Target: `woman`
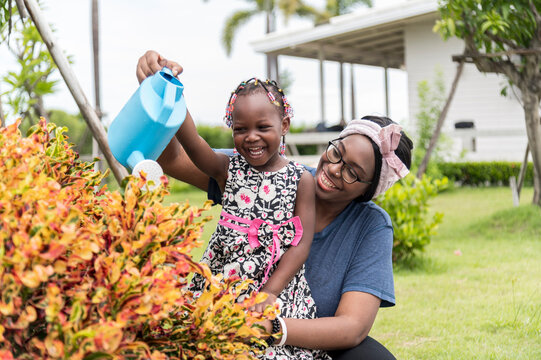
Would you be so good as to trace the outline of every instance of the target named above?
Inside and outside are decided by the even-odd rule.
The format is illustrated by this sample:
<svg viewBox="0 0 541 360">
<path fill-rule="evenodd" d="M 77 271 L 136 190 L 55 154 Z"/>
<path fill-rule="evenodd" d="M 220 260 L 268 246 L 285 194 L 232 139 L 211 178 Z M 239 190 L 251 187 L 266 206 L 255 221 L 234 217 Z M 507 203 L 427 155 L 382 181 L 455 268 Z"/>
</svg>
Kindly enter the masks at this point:
<svg viewBox="0 0 541 360">
<path fill-rule="evenodd" d="M 277 328 L 285 334 L 282 343 L 293 346 L 326 350 L 336 359 L 394 359 L 391 353 L 368 335 L 380 307 L 393 306 L 395 302 L 392 266 L 393 229 L 389 215 L 370 200 L 376 196 L 383 193 L 396 181 L 407 174 L 411 161 L 412 142 L 390 119 L 381 117 L 366 117 L 361 120 L 352 121 L 341 134 L 340 138 L 330 142 L 326 152 L 322 155 L 317 169 L 307 168 L 314 175 L 316 186 L 316 231 L 306 266 L 306 275 L 318 310 L 316 319 L 282 319 Z M 182 181 L 192 184 L 209 193 L 209 198 L 219 202 L 221 194 L 215 181 L 202 173 L 191 163 L 181 147 L 177 139 L 173 139 L 158 160 L 166 173 Z M 149 51 L 138 60 L 137 77 L 140 82 L 165 66 L 170 67 L 175 75 L 183 70 L 177 63 L 165 59 L 153 51 Z M 276 324 L 267 323 L 267 330 L 276 329 Z"/>
</svg>

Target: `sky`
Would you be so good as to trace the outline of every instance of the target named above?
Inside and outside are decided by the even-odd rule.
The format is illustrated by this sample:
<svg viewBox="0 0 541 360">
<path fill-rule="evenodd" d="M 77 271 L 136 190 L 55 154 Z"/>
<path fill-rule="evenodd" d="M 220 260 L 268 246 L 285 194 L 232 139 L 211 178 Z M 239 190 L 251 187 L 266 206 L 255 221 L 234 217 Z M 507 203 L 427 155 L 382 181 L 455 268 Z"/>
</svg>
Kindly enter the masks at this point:
<svg viewBox="0 0 541 360">
<path fill-rule="evenodd" d="M 220 41 L 225 18 L 235 11 L 250 7 L 249 1 L 233 0 L 162 0 L 103 0 L 98 2 L 100 7 L 101 105 L 105 113 L 104 124 L 108 125 L 138 87 L 135 71 L 138 58 L 148 49 L 156 50 L 165 57 L 178 62 L 185 68 L 179 79 L 184 85 L 187 104 L 197 124 L 222 125 L 226 100 L 240 81 L 256 76 L 265 79 L 265 57 L 252 49 L 250 42 L 262 37 L 264 33 L 264 16 L 255 17 L 242 27 L 235 38 L 231 57 L 227 57 Z M 41 0 L 46 20 L 54 26 L 59 46 L 73 58 L 73 69 L 90 103 L 94 103 L 91 26 L 91 0 Z M 313 126 L 321 120 L 319 101 L 319 61 L 280 56 L 280 69 L 287 69 L 292 75 L 293 83 L 287 96 L 295 112 L 293 126 Z M 355 76 L 357 116 L 368 114 L 385 114 L 383 70 L 381 68 L 355 65 L 354 70 Z M 390 69 L 390 118 L 407 125 L 407 79 L 404 71 Z M 340 115 L 339 104 L 338 63 L 325 62 L 326 97 L 326 124 L 331 125 L 338 123 Z M 45 106 L 49 109 L 60 109 L 73 113 L 79 111 L 66 86 L 60 81 L 55 94 L 45 97 Z M 5 44 L 0 44 L 0 77 L 10 70 L 17 70 L 12 56 L 7 50 Z M 303 28 L 311 25 L 308 20 L 290 20 L 288 24 L 278 18 L 277 30 Z M 389 6 L 406 0 L 373 0 L 374 6 Z M 345 104 L 346 114 L 350 114 L 350 98 L 346 95 Z M 349 90 L 349 75 L 344 85 Z M 314 0 L 315 4 L 323 4 L 323 0 Z M 360 7 L 355 11 L 365 11 Z M 349 74 L 347 66 L 345 74 Z"/>
</svg>

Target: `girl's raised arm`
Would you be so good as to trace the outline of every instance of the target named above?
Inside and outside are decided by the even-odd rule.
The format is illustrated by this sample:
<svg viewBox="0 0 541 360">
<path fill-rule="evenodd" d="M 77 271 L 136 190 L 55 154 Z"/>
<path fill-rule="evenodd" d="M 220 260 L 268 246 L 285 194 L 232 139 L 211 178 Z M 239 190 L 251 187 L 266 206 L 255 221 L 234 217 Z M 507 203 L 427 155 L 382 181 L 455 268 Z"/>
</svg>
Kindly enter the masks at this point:
<svg viewBox="0 0 541 360">
<path fill-rule="evenodd" d="M 226 155 L 214 152 L 210 147 L 198 134 L 192 118 L 189 112 L 187 112 L 185 121 L 175 136 L 185 149 L 190 158 L 197 167 L 207 175 L 216 179 L 222 190 L 225 185 L 225 181 L 227 174 L 229 159 Z M 181 66 L 176 62 L 165 59 L 155 51 L 149 50 L 138 60 L 136 72 L 137 78 L 140 83 L 147 77 L 152 75 L 166 66 L 172 70 L 174 75 L 180 74 L 183 70 Z M 176 147 L 174 142 L 167 147 Z M 201 187 L 199 183 L 195 186 Z"/>
<path fill-rule="evenodd" d="M 215 153 L 205 140 L 199 136 L 190 113 L 188 111 L 184 122 L 176 134 L 176 138 L 177 138 L 188 155 L 195 165 L 208 176 L 216 179 L 222 190 L 224 189 L 229 163 L 229 157 L 223 153 Z"/>
<path fill-rule="evenodd" d="M 157 160 L 166 174 L 174 178 L 192 185 L 206 192 L 208 191 L 209 177 L 198 168 L 193 163 L 188 156 L 176 137 L 173 137 L 168 145 Z"/>
</svg>

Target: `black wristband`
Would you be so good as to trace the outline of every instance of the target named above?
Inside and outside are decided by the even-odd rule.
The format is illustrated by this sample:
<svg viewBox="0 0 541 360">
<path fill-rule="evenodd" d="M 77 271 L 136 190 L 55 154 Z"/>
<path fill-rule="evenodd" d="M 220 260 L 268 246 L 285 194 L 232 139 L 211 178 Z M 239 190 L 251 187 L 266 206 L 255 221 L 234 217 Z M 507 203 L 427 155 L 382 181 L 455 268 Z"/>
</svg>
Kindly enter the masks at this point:
<svg viewBox="0 0 541 360">
<path fill-rule="evenodd" d="M 281 325 L 279 320 L 277 316 L 275 319 L 271 320 L 272 327 L 271 334 L 266 340 L 267 346 L 271 346 L 274 344 L 275 340 L 274 334 L 278 334 L 279 333 L 281 329 Z"/>
</svg>

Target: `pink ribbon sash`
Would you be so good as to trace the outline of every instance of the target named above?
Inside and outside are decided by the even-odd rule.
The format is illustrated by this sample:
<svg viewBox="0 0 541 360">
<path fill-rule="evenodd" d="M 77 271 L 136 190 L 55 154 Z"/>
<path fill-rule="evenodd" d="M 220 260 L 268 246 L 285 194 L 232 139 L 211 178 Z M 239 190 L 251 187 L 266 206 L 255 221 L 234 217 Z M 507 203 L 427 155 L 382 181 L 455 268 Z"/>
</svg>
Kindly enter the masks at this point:
<svg viewBox="0 0 541 360">
<path fill-rule="evenodd" d="M 272 235 L 272 239 L 273 243 L 270 249 L 271 257 L 265 271 L 264 277 L 260 287 L 268 280 L 269 274 L 273 264 L 279 260 L 278 253 L 280 246 L 280 241 L 286 245 L 297 246 L 302 237 L 303 231 L 302 224 L 298 215 L 288 220 L 278 224 L 273 224 L 258 218 L 252 220 L 235 216 L 223 211 L 222 212 L 219 224 L 240 232 L 246 233 L 249 245 L 253 250 L 261 245 L 258 237 L 268 236 Z M 239 225 L 244 224 L 245 226 Z"/>
</svg>

